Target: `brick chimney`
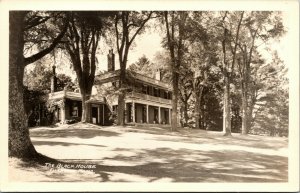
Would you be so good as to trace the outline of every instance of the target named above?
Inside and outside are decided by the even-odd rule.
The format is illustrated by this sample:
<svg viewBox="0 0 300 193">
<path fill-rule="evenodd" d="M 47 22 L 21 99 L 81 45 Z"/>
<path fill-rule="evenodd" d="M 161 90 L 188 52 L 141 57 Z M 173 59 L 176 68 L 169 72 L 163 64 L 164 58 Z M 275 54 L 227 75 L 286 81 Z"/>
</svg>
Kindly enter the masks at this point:
<svg viewBox="0 0 300 193">
<path fill-rule="evenodd" d="M 113 53 L 113 49 L 110 49 L 109 52 L 108 56 L 107 54 L 108 66 L 108 71 L 114 71 L 115 69 L 115 54 Z"/>
<path fill-rule="evenodd" d="M 160 69 L 157 69 L 155 75 L 155 79 L 161 81 L 162 79 L 162 74 Z"/>
<path fill-rule="evenodd" d="M 57 90 L 57 83 L 56 70 L 55 72 L 56 67 L 54 64 L 52 67 L 52 71 L 51 86 L 51 93 L 58 91 Z"/>
</svg>

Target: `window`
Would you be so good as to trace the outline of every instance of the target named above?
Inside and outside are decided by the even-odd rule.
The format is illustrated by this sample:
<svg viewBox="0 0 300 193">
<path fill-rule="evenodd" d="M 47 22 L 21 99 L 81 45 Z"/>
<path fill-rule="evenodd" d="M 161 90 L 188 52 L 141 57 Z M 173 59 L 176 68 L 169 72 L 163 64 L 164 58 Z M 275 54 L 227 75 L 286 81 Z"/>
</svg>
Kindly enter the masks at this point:
<svg viewBox="0 0 300 193">
<path fill-rule="evenodd" d="M 164 98 L 167 99 L 168 99 L 168 92 L 166 91 L 164 91 Z"/>
<path fill-rule="evenodd" d="M 143 85 L 143 89 L 142 92 L 143 94 L 147 94 L 147 86 L 145 85 Z"/>
<path fill-rule="evenodd" d="M 151 95 L 151 87 L 149 86 L 147 86 L 147 94 L 150 95 Z"/>
<path fill-rule="evenodd" d="M 172 92 L 169 92 L 168 95 L 168 99 L 172 99 Z"/>
<path fill-rule="evenodd" d="M 158 91 L 155 87 L 154 89 L 154 96 L 157 97 L 158 95 Z"/>
<path fill-rule="evenodd" d="M 76 106 L 75 105 L 72 109 L 72 117 L 78 117 L 78 107 Z"/>
<path fill-rule="evenodd" d="M 112 108 L 113 108 L 113 112 L 117 112 L 117 105 L 113 105 Z"/>
<path fill-rule="evenodd" d="M 76 101 L 73 101 L 71 109 L 71 116 L 74 117 L 78 117 L 78 105 Z"/>
</svg>

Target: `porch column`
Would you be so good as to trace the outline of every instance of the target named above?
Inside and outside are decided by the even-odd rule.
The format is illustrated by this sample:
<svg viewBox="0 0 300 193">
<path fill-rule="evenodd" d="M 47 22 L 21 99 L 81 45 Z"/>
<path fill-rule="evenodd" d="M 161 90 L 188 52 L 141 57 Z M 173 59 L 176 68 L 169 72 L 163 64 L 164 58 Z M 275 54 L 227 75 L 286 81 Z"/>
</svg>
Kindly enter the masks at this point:
<svg viewBox="0 0 300 193">
<path fill-rule="evenodd" d="M 102 104 L 102 111 L 103 115 L 102 113 L 103 123 L 103 127 L 105 124 L 105 106 L 106 105 Z"/>
<path fill-rule="evenodd" d="M 38 126 L 41 126 L 41 106 L 40 108 L 41 104 L 39 102 L 38 116 L 39 118 L 38 119 L 39 123 L 38 121 Z M 62 118 L 60 117 L 59 117 L 60 119 Z M 60 115 L 61 117 L 61 112 Z"/>
<path fill-rule="evenodd" d="M 100 106 L 97 107 L 97 108 L 98 122 L 95 124 L 100 124 Z"/>
<path fill-rule="evenodd" d="M 169 109 L 169 124 L 171 124 L 171 109 L 169 107 L 168 111 Z"/>
<path fill-rule="evenodd" d="M 125 114 L 124 117 L 125 120 L 124 121 L 126 124 L 128 121 L 127 115 L 128 116 L 129 116 L 127 110 L 127 104 L 125 101 L 125 106 L 124 110 Z M 116 111 L 117 113 L 117 108 Z"/>
<path fill-rule="evenodd" d="M 132 122 L 135 123 L 135 104 L 136 103 L 132 102 Z"/>
<path fill-rule="evenodd" d="M 150 105 L 146 104 L 146 123 L 149 123 L 149 106 Z"/>
<path fill-rule="evenodd" d="M 161 109 L 162 108 L 158 107 L 158 124 L 161 124 Z"/>
<path fill-rule="evenodd" d="M 63 103 L 61 105 L 61 123 L 63 123 L 64 125 L 65 121 L 65 100 L 63 100 Z"/>
</svg>

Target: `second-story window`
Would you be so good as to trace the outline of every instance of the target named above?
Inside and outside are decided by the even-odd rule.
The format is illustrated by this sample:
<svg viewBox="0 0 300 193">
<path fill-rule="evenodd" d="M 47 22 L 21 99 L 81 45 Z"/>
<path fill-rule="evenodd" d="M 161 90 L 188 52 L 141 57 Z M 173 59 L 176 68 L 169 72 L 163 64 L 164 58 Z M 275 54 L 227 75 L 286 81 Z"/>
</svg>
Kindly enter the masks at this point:
<svg viewBox="0 0 300 193">
<path fill-rule="evenodd" d="M 157 97 L 158 95 L 158 89 L 154 88 L 154 96 Z"/>
<path fill-rule="evenodd" d="M 143 85 L 142 93 L 145 94 L 147 94 L 147 89 L 148 91 L 147 86 L 148 85 Z"/>
<path fill-rule="evenodd" d="M 148 95 L 153 95 L 152 91 L 152 87 L 150 85 L 149 87 L 148 85 L 147 90 Z"/>
<path fill-rule="evenodd" d="M 164 98 L 167 99 L 168 99 L 168 92 L 166 91 L 164 91 Z"/>
</svg>

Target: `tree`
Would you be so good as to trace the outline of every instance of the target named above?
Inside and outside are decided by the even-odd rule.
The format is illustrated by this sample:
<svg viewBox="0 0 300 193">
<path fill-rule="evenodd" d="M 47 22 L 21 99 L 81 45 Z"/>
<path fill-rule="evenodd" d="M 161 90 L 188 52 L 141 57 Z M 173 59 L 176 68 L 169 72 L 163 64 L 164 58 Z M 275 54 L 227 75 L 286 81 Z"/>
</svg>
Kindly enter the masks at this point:
<svg viewBox="0 0 300 193">
<path fill-rule="evenodd" d="M 117 50 L 119 58 L 120 69 L 119 86 L 118 104 L 117 119 L 117 125 L 124 125 L 125 119 L 124 112 L 125 114 L 125 98 L 127 90 L 126 79 L 126 73 L 127 61 L 130 47 L 131 47 L 137 35 L 142 33 L 147 22 L 152 18 L 153 12 L 147 12 L 125 11 L 121 11 L 115 14 L 115 19 L 115 23 L 114 23 L 116 39 Z"/>
<path fill-rule="evenodd" d="M 184 44 L 184 40 L 187 39 L 187 34 L 185 34 L 187 29 L 185 23 L 188 17 L 188 12 L 165 11 L 163 14 L 166 33 L 166 46 L 169 52 L 171 61 L 171 76 L 173 92 L 172 95 L 172 105 L 171 126 L 171 130 L 176 132 L 177 128 L 177 110 L 179 90 L 179 71 L 182 64 L 185 46 Z"/>
<path fill-rule="evenodd" d="M 255 94 L 250 102 L 254 102 L 251 119 L 252 120 L 250 129 L 249 130 L 250 133 L 259 134 L 268 134 L 271 136 L 279 135 L 280 136 L 288 136 L 289 108 L 289 93 L 287 73 L 287 69 L 284 65 L 283 61 L 279 57 L 276 52 L 274 52 L 272 61 L 267 64 L 259 66 L 256 72 L 255 87 Z"/>
<path fill-rule="evenodd" d="M 24 76 L 24 97 L 25 109 L 28 119 L 29 126 L 36 126 L 36 120 L 39 120 L 39 116 L 37 108 L 41 104 L 45 103 L 46 98 L 46 94 L 50 93 L 51 87 L 51 80 L 53 73 L 47 65 L 44 59 L 47 57 L 45 57 L 32 64 L 35 66 L 30 70 L 26 68 Z M 72 82 L 71 77 L 64 74 L 56 74 L 57 82 L 56 91 L 61 91 L 65 89 L 71 91 L 75 91 L 76 85 Z"/>
<path fill-rule="evenodd" d="M 42 98 L 44 95 L 44 93 L 42 91 L 38 90 L 31 90 L 27 88 L 29 87 L 24 86 L 23 97 L 24 97 L 25 111 L 27 117 L 26 118 L 28 123 L 27 123 L 29 127 L 31 126 L 35 126 L 37 123 L 38 118 L 39 115 L 35 113 L 35 109 L 39 106 L 37 104 L 43 103 Z"/>
<path fill-rule="evenodd" d="M 45 93 L 49 93 L 51 88 L 51 79 L 53 75 L 53 73 L 49 66 L 47 66 L 46 61 L 42 59 L 37 61 L 38 62 L 33 63 L 34 67 L 30 70 L 26 68 L 25 70 L 24 79 L 24 86 L 25 86 L 30 90 L 34 91 L 38 91 L 45 94 Z M 61 91 L 65 89 L 66 88 L 67 90 L 74 91 L 76 87 L 75 83 L 72 82 L 71 77 L 64 74 L 58 74 L 56 75 L 57 79 L 57 85 L 56 89 L 57 91 Z"/>
<path fill-rule="evenodd" d="M 206 108 L 204 101 L 205 94 L 209 92 L 210 87 L 215 83 L 210 81 L 211 67 L 216 65 L 217 61 L 217 55 L 216 57 L 217 49 L 217 42 L 215 37 L 216 35 L 214 30 L 215 26 L 212 23 L 212 19 L 214 15 L 210 12 L 201 12 L 193 12 L 190 19 L 187 23 L 189 26 L 189 30 L 187 33 L 189 34 L 188 43 L 189 54 L 185 57 L 189 58 L 188 62 L 190 65 L 191 74 L 195 74 L 192 78 L 192 88 L 193 97 L 195 100 L 194 112 L 195 122 L 195 126 L 197 129 L 204 128 L 204 123 L 205 115 L 204 108 Z"/>
<path fill-rule="evenodd" d="M 137 62 L 130 65 L 128 69 L 134 72 L 136 72 L 152 78 L 156 77 L 155 76 L 155 73 L 156 71 L 153 63 L 149 61 L 149 60 L 144 54 L 143 56 L 139 58 Z"/>
<path fill-rule="evenodd" d="M 182 127 L 186 127 L 188 126 L 189 118 L 188 112 L 190 107 L 189 103 L 188 103 L 192 95 L 193 91 L 193 77 L 189 76 L 193 73 L 190 68 L 185 65 L 185 67 L 181 68 L 181 73 L 179 79 L 179 90 L 180 108 L 180 113 L 181 117 L 180 122 Z"/>
<path fill-rule="evenodd" d="M 169 54 L 167 50 L 162 50 L 164 51 L 160 51 L 156 52 L 155 56 L 153 60 L 154 66 L 155 64 L 156 69 L 159 68 L 160 70 L 162 81 L 166 82 L 167 83 L 171 83 L 171 75 L 170 71 L 171 61 Z"/>
<path fill-rule="evenodd" d="M 221 61 L 222 65 L 220 66 L 223 74 L 224 82 L 224 92 L 223 109 L 224 113 L 223 118 L 223 131 L 225 132 L 225 136 L 231 135 L 231 116 L 230 93 L 230 86 L 232 82 L 232 77 L 234 74 L 234 69 L 236 62 L 236 57 L 240 32 L 241 23 L 243 18 L 244 12 L 230 12 L 226 11 L 225 13 L 221 13 L 221 20 L 218 26 L 221 26 L 222 32 L 220 36 L 221 46 Z"/>
<path fill-rule="evenodd" d="M 22 11 L 10 11 L 9 16 L 9 33 L 10 31 L 9 39 L 9 142 L 9 156 L 19 157 L 25 159 L 33 159 L 38 157 L 39 155 L 32 144 L 29 136 L 29 132 L 27 124 L 27 118 L 24 106 L 23 95 L 23 79 L 25 66 L 40 59 L 51 52 L 56 46 L 64 35 L 66 30 L 66 25 L 63 25 L 60 32 L 56 35 L 54 39 L 48 39 L 50 42 L 45 48 L 27 57 L 24 57 L 24 48 L 25 42 L 24 40 L 25 30 L 32 30 L 41 24 L 47 21 L 49 19 L 44 19 L 36 16 L 30 17 L 32 12 Z"/>
<path fill-rule="evenodd" d="M 95 77 L 96 65 L 97 61 L 96 57 L 96 53 L 101 36 L 106 28 L 106 24 L 103 19 L 105 15 L 110 13 L 100 12 L 91 12 L 80 11 L 76 12 L 72 12 L 70 17 L 70 21 L 68 27 L 68 31 L 66 36 L 67 40 L 65 47 L 70 57 L 74 70 L 76 74 L 81 95 L 82 103 L 82 116 L 81 121 L 86 122 L 89 116 L 88 105 L 86 101 L 90 99 Z"/>
<path fill-rule="evenodd" d="M 248 129 L 250 117 L 248 108 L 249 106 L 248 100 L 249 96 L 249 84 L 251 80 L 251 65 L 253 61 L 253 56 L 256 50 L 260 45 L 264 44 L 271 39 L 274 39 L 281 36 L 284 32 L 284 28 L 280 17 L 277 12 L 269 12 L 266 11 L 262 12 L 246 12 L 246 15 L 243 20 L 241 30 L 243 34 L 239 39 L 238 45 L 240 53 L 238 59 L 238 68 L 241 81 L 242 95 L 242 134 L 248 134 Z"/>
</svg>

